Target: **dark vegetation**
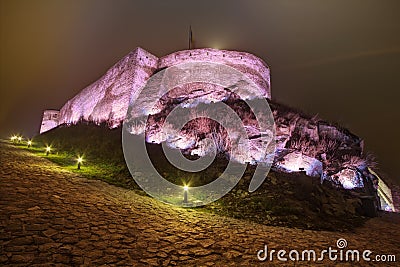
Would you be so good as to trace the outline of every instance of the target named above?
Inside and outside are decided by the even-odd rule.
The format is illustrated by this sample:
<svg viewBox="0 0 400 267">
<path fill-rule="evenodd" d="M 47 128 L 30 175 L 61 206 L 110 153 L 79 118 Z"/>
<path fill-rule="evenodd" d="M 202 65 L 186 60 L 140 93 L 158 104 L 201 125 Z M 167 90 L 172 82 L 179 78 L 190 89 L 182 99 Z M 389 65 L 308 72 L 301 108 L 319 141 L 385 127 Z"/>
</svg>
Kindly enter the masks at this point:
<svg viewBox="0 0 400 267">
<path fill-rule="evenodd" d="M 231 217 L 253 221 L 264 224 L 294 227 L 305 229 L 318 229 L 338 231 L 345 231 L 361 225 L 367 219 L 358 212 L 361 204 L 351 191 L 339 189 L 328 184 L 321 184 L 319 179 L 309 177 L 302 173 L 289 174 L 271 171 L 262 186 L 253 193 L 248 193 L 248 186 L 255 166 L 248 166 L 244 176 L 233 190 L 221 199 L 211 204 L 196 209 L 205 212 L 212 212 Z M 75 172 L 79 172 L 88 178 L 99 179 L 115 185 L 130 189 L 140 194 L 144 194 L 131 177 L 123 156 L 121 137 L 121 128 L 110 129 L 105 125 L 97 125 L 83 122 L 69 127 L 61 126 L 34 138 L 34 146 L 28 149 L 45 157 L 44 147 L 51 144 L 52 152 L 47 158 L 52 161 Z M 226 157 L 218 157 L 211 166 L 196 175 L 177 170 L 167 162 L 161 151 L 160 145 L 153 144 L 148 146 L 149 155 L 159 172 L 169 180 L 177 184 L 190 182 L 193 186 L 207 183 L 219 176 L 223 171 L 227 163 Z M 84 162 L 80 171 L 76 169 L 76 160 L 79 154 L 84 156 Z"/>
</svg>

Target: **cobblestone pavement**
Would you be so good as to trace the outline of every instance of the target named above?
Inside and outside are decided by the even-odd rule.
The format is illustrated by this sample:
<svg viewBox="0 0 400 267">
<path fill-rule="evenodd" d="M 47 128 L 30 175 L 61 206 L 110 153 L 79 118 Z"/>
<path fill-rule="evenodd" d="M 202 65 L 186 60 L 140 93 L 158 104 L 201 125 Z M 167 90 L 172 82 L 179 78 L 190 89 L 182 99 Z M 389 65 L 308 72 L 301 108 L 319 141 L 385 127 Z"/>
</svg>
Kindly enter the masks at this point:
<svg viewBox="0 0 400 267">
<path fill-rule="evenodd" d="M 266 264 L 272 265 L 270 261 L 260 262 L 257 258 L 257 252 L 267 244 L 269 249 L 303 250 L 312 248 L 318 252 L 329 247 L 336 248 L 336 239 L 345 238 L 348 243 L 348 249 L 372 250 L 374 254 L 395 254 L 400 261 L 400 251 L 399 216 L 393 214 L 369 220 L 366 225 L 351 233 L 312 231 L 279 227 L 271 227 L 197 211 L 173 207 L 160 203 L 149 197 L 138 195 L 131 191 L 109 185 L 100 181 L 85 179 L 76 174 L 68 172 L 44 159 L 5 143 L 0 143 L 0 265 L 74 266 L 78 265 L 93 266 L 101 265 L 106 266 L 254 266 Z M 288 262 L 280 264 L 290 266 L 307 265 L 307 262 Z M 348 266 L 365 266 L 372 263 L 362 261 L 358 263 L 347 263 Z M 322 266 L 334 265 L 331 261 L 313 263 Z M 346 265 L 343 261 L 336 263 L 341 266 Z M 279 264 L 275 256 L 274 264 Z M 390 265 L 386 263 L 380 266 Z"/>
</svg>

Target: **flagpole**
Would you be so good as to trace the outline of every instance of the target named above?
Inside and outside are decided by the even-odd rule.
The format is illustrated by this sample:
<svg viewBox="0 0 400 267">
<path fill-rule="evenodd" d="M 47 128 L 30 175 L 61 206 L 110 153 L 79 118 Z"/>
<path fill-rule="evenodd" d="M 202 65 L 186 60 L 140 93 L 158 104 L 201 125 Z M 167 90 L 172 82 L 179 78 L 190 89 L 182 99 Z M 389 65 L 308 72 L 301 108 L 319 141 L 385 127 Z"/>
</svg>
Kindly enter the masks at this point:
<svg viewBox="0 0 400 267">
<path fill-rule="evenodd" d="M 189 50 L 193 49 L 192 48 L 192 31 L 191 26 L 190 24 L 189 31 Z"/>
</svg>

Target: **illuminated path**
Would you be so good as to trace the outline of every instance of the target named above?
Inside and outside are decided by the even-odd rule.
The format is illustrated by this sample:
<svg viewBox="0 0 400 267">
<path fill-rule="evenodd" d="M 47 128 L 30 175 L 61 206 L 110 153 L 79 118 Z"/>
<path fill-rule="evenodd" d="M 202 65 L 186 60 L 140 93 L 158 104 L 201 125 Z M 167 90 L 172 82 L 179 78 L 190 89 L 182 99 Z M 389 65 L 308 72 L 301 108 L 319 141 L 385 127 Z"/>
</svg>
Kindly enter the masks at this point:
<svg viewBox="0 0 400 267">
<path fill-rule="evenodd" d="M 141 196 L 129 191 L 98 181 L 89 180 L 70 173 L 43 159 L 0 141 L 0 265 L 29 265 L 55 263 L 61 265 L 84 265 L 91 266 L 105 264 L 127 266 L 254 266 L 259 264 L 256 254 L 266 243 L 270 249 L 300 250 L 311 249 L 319 251 L 331 246 L 336 248 L 336 239 L 343 238 L 347 239 L 349 249 L 370 249 L 375 253 L 395 254 L 400 262 L 400 237 L 399 230 L 400 220 L 396 214 L 370 220 L 367 225 L 353 233 L 322 232 L 266 226 L 204 213 L 176 208 L 161 204 L 149 197 Z M 332 262 L 326 261 L 319 266 L 329 266 Z M 294 266 L 294 262 L 289 262 L 285 265 Z M 357 266 L 354 262 L 347 266 Z M 357 264 L 365 266 L 366 262 Z"/>
</svg>

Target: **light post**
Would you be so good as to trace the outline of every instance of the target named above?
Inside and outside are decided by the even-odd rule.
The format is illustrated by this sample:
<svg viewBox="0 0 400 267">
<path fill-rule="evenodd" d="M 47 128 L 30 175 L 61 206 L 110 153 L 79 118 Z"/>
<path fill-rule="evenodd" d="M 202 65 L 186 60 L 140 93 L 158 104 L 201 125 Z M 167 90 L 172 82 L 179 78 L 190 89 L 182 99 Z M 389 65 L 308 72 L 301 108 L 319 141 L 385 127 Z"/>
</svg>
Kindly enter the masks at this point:
<svg viewBox="0 0 400 267">
<path fill-rule="evenodd" d="M 81 165 L 83 161 L 83 159 L 80 155 L 77 159 L 77 169 L 80 170 L 81 169 Z"/>
<path fill-rule="evenodd" d="M 48 146 L 46 148 L 46 156 L 48 156 L 51 150 L 51 148 L 52 147 Z"/>
<path fill-rule="evenodd" d="M 183 203 L 186 204 L 188 203 L 188 188 L 189 188 L 186 184 L 183 188 L 184 190 L 184 194 Z"/>
</svg>

